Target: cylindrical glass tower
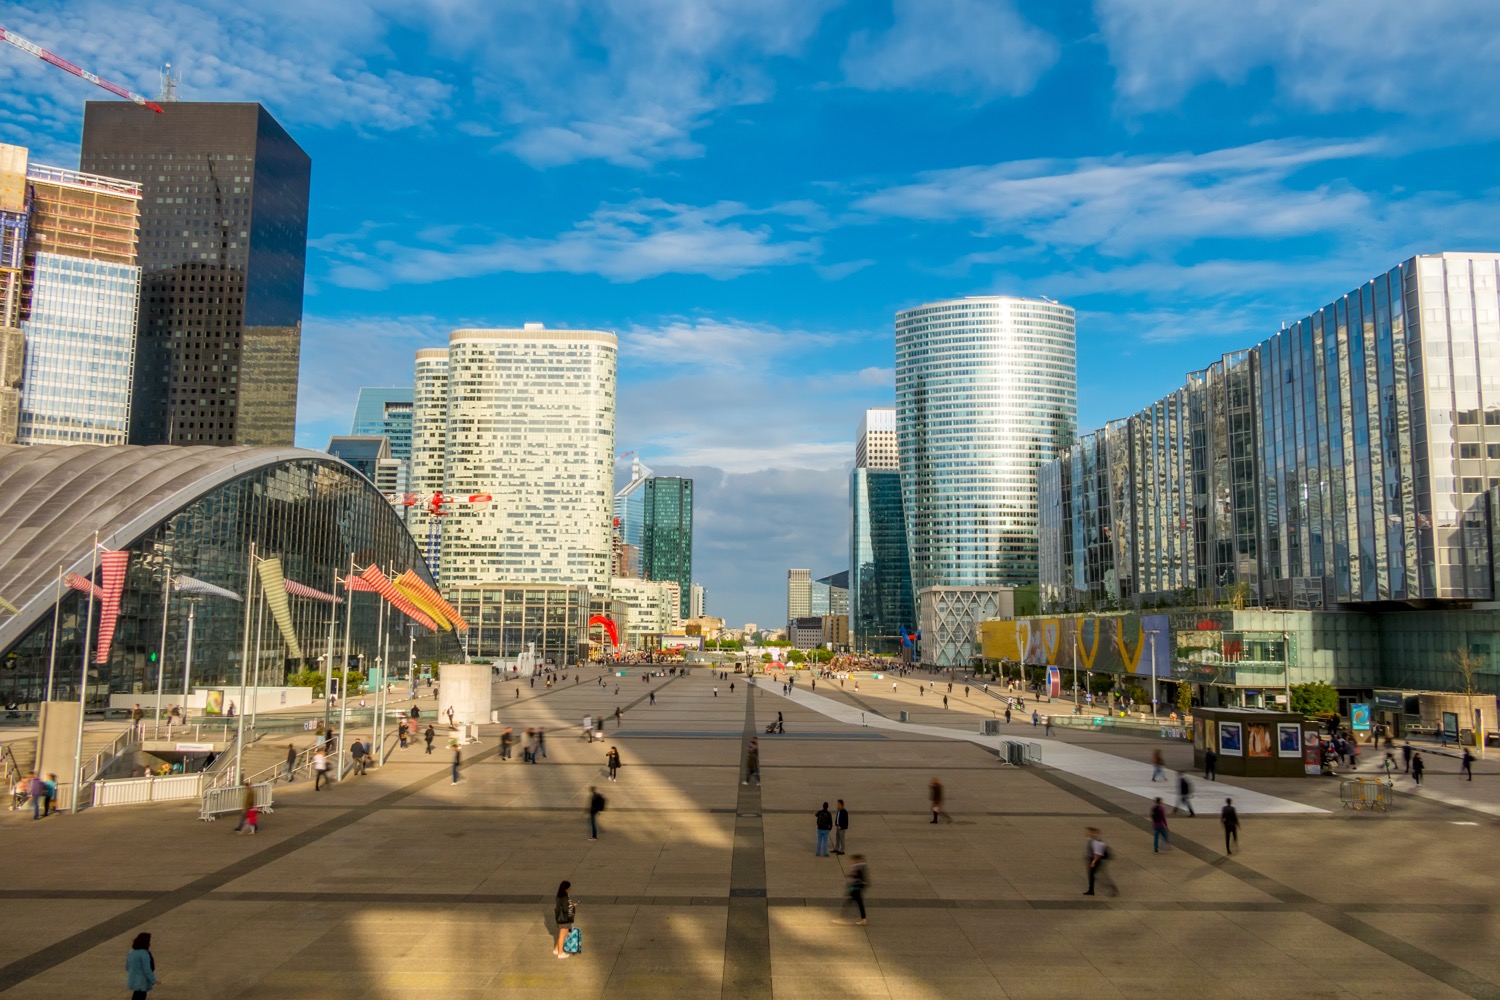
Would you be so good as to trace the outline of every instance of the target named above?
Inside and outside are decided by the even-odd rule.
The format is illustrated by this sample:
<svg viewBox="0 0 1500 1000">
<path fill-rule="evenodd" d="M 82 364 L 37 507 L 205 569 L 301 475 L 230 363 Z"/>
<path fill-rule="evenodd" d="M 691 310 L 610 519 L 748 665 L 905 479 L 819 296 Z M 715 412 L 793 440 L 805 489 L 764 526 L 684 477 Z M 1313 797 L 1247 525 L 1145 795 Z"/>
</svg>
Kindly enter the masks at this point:
<svg viewBox="0 0 1500 1000">
<path fill-rule="evenodd" d="M 1037 468 L 1066 449 L 1074 436 L 1077 410 L 1075 323 L 1074 309 L 1048 300 L 985 295 L 940 301 L 896 313 L 896 403 L 901 476 L 914 593 L 926 587 L 1026 586 L 1037 583 Z"/>
</svg>

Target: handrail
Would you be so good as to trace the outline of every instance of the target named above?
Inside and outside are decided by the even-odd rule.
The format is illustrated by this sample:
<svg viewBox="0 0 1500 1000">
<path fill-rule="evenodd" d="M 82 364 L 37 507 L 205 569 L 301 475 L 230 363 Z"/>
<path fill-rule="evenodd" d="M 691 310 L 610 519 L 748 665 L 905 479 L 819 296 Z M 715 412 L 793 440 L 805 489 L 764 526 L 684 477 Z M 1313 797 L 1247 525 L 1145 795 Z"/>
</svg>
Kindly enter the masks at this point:
<svg viewBox="0 0 1500 1000">
<path fill-rule="evenodd" d="M 81 770 L 81 780 L 85 784 L 95 781 L 105 766 L 117 756 L 125 751 L 134 742 L 135 730 L 133 725 L 120 733 L 110 744 L 98 750 L 87 767 Z"/>
<path fill-rule="evenodd" d="M 244 780 L 257 784 L 266 781 L 274 781 L 285 773 L 286 765 L 284 761 L 246 776 Z M 305 768 L 311 774 L 313 758 L 318 749 L 325 745 L 321 742 L 298 752 L 294 760 L 293 769 L 294 775 Z M 332 742 L 332 748 L 327 751 L 336 755 L 336 748 L 339 741 L 336 737 Z"/>
<path fill-rule="evenodd" d="M 13 791 L 16 785 L 24 775 L 22 773 L 11 749 L 9 743 L 0 744 L 0 760 L 4 761 L 5 777 L 5 787 L 7 794 Z"/>
<path fill-rule="evenodd" d="M 203 770 L 206 783 L 205 788 L 213 788 L 222 787 L 232 782 L 233 770 L 231 764 L 238 739 L 237 734 L 229 739 L 225 747 L 214 760 L 211 765 Z"/>
</svg>

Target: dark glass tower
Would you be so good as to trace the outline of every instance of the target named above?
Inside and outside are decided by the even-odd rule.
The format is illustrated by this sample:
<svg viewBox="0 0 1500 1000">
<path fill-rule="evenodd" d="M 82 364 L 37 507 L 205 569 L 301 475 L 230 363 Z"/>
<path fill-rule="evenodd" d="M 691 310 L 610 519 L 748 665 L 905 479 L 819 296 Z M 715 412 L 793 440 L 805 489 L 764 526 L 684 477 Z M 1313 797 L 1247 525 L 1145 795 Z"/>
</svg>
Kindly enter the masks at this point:
<svg viewBox="0 0 1500 1000">
<path fill-rule="evenodd" d="M 899 652 L 903 632 L 916 626 L 905 526 L 903 497 L 899 469 L 855 468 L 851 474 L 851 568 L 848 575 L 851 642 L 856 650 L 889 653 Z"/>
<path fill-rule="evenodd" d="M 137 444 L 292 445 L 295 420 L 311 159 L 259 103 L 170 103 L 160 116 L 122 102 L 87 102 L 80 169 L 142 183 L 139 254 L 143 274 L 130 441 Z"/>
<path fill-rule="evenodd" d="M 677 582 L 680 588 L 680 618 L 688 618 L 691 597 L 692 565 L 693 480 L 675 477 L 653 477 L 644 481 L 644 513 L 642 523 L 642 540 L 641 563 L 643 577 L 652 580 Z"/>
</svg>

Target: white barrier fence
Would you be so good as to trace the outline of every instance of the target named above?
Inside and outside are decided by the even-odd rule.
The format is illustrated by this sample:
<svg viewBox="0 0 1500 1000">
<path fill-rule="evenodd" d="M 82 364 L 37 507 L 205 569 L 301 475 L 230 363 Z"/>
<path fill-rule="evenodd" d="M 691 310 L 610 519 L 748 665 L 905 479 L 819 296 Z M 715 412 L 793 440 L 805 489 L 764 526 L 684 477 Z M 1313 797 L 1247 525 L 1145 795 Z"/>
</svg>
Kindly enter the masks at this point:
<svg viewBox="0 0 1500 1000">
<path fill-rule="evenodd" d="M 139 804 L 163 801 L 197 799 L 201 793 L 203 774 L 190 774 L 97 781 L 93 785 L 93 807 Z"/>
<path fill-rule="evenodd" d="M 211 823 L 220 815 L 241 812 L 245 804 L 245 790 L 243 786 L 234 786 L 207 788 L 203 790 L 199 819 Z M 267 781 L 251 785 L 255 792 L 254 806 L 258 809 L 265 812 L 272 812 L 275 781 Z"/>
</svg>

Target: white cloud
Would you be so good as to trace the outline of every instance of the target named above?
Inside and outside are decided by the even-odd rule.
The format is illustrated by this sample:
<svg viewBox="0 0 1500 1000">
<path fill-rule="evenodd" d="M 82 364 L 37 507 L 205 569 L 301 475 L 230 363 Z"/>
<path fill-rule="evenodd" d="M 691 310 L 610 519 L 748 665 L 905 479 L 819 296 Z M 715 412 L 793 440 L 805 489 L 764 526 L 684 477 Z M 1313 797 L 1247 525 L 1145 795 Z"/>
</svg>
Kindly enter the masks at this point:
<svg viewBox="0 0 1500 1000">
<path fill-rule="evenodd" d="M 779 240 L 770 226 L 731 221 L 748 213 L 744 206 L 725 202 L 703 207 L 673 204 L 655 199 L 642 199 L 623 205 L 603 206 L 571 230 L 550 238 L 500 238 L 482 242 L 448 243 L 442 246 L 410 246 L 389 242 L 378 243 L 373 254 L 336 256 L 329 270 L 329 281 L 345 287 L 375 289 L 403 283 L 425 283 L 505 272 L 597 274 L 615 282 L 631 282 L 670 273 L 703 275 L 724 280 L 764 268 L 804 262 L 816 256 L 818 244 L 804 240 Z"/>
<path fill-rule="evenodd" d="M 325 316 L 308 313 L 303 320 L 299 377 L 297 440 L 305 446 L 323 448 L 330 433 L 347 433 L 359 387 L 370 385 L 412 385 L 416 349 L 446 346 L 448 332 L 458 327 L 428 315 L 400 316 Z"/>
<path fill-rule="evenodd" d="M 793 357 L 825 349 L 851 340 L 847 335 L 781 329 L 770 325 L 703 318 L 699 319 L 670 318 L 651 326 L 634 326 L 621 333 L 622 353 L 627 362 L 648 366 L 683 366 L 691 368 L 742 371 L 764 371 L 788 364 Z"/>
<path fill-rule="evenodd" d="M 842 65 L 849 83 L 870 90 L 922 89 L 981 96 L 1018 96 L 1029 92 L 1041 75 L 1056 62 L 1060 49 L 1055 39 L 1027 22 L 1009 0 L 894 0 L 894 24 L 883 35 L 861 32 L 852 39 Z"/>
<path fill-rule="evenodd" d="M 856 208 L 872 214 L 937 221 L 975 219 L 985 227 L 985 234 L 1020 243 L 1066 250 L 1092 248 L 1114 257 L 1187 244 L 1205 238 L 1272 238 L 1341 229 L 1368 212 L 1369 196 L 1344 184 L 1298 189 L 1286 183 L 1298 171 L 1313 164 L 1352 158 L 1379 151 L 1378 143 L 1277 140 L 1201 153 L 1119 155 L 1068 160 L 1038 159 L 929 172 L 913 183 L 876 192 L 857 202 Z"/>
<path fill-rule="evenodd" d="M 1151 109 L 1173 106 L 1197 85 L 1211 80 L 1237 86 L 1262 67 L 1273 72 L 1276 90 L 1287 101 L 1319 111 L 1368 108 L 1409 112 L 1424 119 L 1455 118 L 1497 123 L 1492 95 L 1500 82 L 1500 7 L 1489 0 L 1445 0 L 1416 7 L 1403 0 L 1250 0 L 1230 6 L 1194 0 L 1095 0 L 1099 28 L 1117 72 L 1117 93 L 1128 106 Z"/>
</svg>

